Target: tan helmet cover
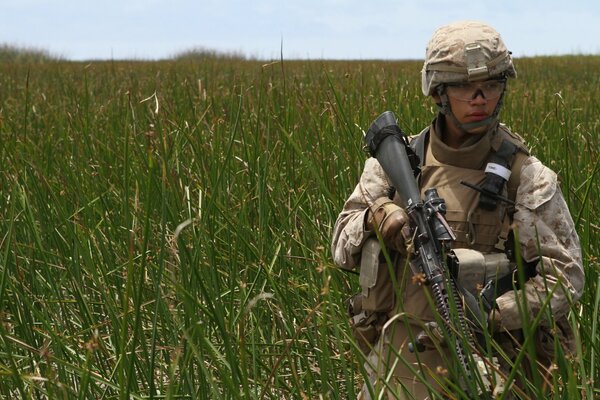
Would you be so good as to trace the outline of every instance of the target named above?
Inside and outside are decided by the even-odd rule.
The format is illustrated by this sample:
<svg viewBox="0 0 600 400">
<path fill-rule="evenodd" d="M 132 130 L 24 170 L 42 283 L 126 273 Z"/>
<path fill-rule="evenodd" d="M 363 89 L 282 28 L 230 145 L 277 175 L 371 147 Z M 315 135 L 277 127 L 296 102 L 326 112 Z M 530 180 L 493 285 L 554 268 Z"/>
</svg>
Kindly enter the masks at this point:
<svg viewBox="0 0 600 400">
<path fill-rule="evenodd" d="M 516 77 L 516 73 L 511 56 L 498 32 L 493 28 L 485 23 L 474 21 L 460 21 L 440 27 L 434 33 L 427 46 L 425 60 L 422 71 L 422 91 L 427 96 L 433 94 L 435 88 L 442 83 L 466 82 L 487 79 L 503 74 L 509 77 Z"/>
</svg>

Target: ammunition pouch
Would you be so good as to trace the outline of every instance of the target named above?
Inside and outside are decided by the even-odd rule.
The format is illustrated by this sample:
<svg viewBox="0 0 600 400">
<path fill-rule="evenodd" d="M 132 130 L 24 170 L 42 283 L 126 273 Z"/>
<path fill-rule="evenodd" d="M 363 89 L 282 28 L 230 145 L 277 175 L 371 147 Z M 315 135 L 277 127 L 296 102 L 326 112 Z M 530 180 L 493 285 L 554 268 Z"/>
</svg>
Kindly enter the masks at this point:
<svg viewBox="0 0 600 400">
<path fill-rule="evenodd" d="M 360 267 L 359 283 L 362 289 L 362 309 L 371 312 L 390 312 L 394 304 L 394 295 L 393 284 L 388 266 L 384 259 L 381 259 L 381 245 L 376 237 L 372 237 L 367 239 L 362 248 Z"/>
<path fill-rule="evenodd" d="M 346 301 L 347 310 L 350 318 L 350 324 L 352 332 L 357 344 L 363 355 L 368 356 L 373 347 L 376 343 L 381 333 L 383 326 L 387 319 L 387 313 L 372 312 L 362 309 L 362 292 L 353 296 Z"/>
<path fill-rule="evenodd" d="M 504 253 L 498 253 L 484 254 L 478 251 L 464 248 L 450 251 L 447 258 L 447 263 L 450 271 L 462 296 L 467 317 L 475 325 L 477 331 L 491 329 L 489 322 L 489 315 L 496 306 L 496 298 L 512 288 L 514 266 Z"/>
<path fill-rule="evenodd" d="M 383 326 L 388 318 L 388 313 L 392 310 L 394 303 L 394 290 L 389 268 L 385 260 L 381 260 L 381 245 L 376 237 L 368 238 L 362 248 L 359 281 L 362 290 L 346 301 L 348 313 L 353 334 L 361 351 L 367 356 L 379 337 Z"/>
<path fill-rule="evenodd" d="M 491 281 L 495 281 L 513 273 L 514 267 L 514 263 L 510 263 L 505 253 L 498 253 L 484 254 L 478 251 L 464 248 L 452 250 L 448 255 L 448 265 L 451 273 L 459 287 L 474 295 L 479 295 L 483 288 Z"/>
</svg>

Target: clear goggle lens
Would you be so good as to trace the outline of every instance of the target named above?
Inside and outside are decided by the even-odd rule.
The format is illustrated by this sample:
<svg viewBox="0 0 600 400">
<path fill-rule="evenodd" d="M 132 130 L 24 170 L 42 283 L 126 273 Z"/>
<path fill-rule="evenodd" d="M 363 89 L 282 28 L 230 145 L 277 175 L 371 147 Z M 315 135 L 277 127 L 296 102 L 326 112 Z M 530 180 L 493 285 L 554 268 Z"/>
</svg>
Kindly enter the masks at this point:
<svg viewBox="0 0 600 400">
<path fill-rule="evenodd" d="M 461 101 L 472 101 L 481 93 L 486 100 L 492 100 L 500 97 L 506 86 L 506 80 L 490 80 L 488 81 L 480 82 L 458 83 L 446 84 L 446 92 L 448 96 Z"/>
</svg>

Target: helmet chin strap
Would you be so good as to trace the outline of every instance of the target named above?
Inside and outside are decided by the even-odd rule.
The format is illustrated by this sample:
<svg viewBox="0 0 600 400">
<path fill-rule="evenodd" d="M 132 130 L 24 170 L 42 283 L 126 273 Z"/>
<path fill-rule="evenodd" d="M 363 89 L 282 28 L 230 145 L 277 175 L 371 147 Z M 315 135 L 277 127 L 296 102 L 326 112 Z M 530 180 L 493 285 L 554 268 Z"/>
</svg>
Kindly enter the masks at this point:
<svg viewBox="0 0 600 400">
<path fill-rule="evenodd" d="M 450 118 L 458 129 L 464 133 L 469 134 L 471 130 L 484 126 L 488 126 L 497 120 L 503 102 L 505 91 L 503 91 L 492 114 L 483 120 L 466 123 L 460 123 L 452 111 L 447 93 L 443 84 L 435 88 L 441 100 L 441 105 L 438 104 L 439 112 L 448 118 Z"/>
</svg>

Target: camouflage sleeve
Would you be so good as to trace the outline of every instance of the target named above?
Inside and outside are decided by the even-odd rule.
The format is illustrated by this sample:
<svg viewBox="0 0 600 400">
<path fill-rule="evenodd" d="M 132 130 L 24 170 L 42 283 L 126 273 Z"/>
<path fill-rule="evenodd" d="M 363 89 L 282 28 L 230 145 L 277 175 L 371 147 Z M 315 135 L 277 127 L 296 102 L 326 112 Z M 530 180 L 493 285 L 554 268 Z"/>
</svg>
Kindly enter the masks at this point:
<svg viewBox="0 0 600 400">
<path fill-rule="evenodd" d="M 368 158 L 358 184 L 351 195 L 346 201 L 341 212 L 338 217 L 333 230 L 332 252 L 335 263 L 345 269 L 353 269 L 358 263 L 359 257 L 363 243 L 372 233 L 365 230 L 365 219 L 368 208 L 377 198 L 387 195 L 390 187 L 389 179 L 375 158 Z"/>
<path fill-rule="evenodd" d="M 502 326 L 506 329 L 516 329 L 522 327 L 522 300 L 525 295 L 528 314 L 530 319 L 535 318 L 545 304 L 556 318 L 566 315 L 573 303 L 581 297 L 584 285 L 584 276 L 579 238 L 575 230 L 574 223 L 560 189 L 556 174 L 534 157 L 530 157 L 524 164 L 521 170 L 521 178 L 516 197 L 516 212 L 514 218 L 514 223 L 518 231 L 523 257 L 528 262 L 539 259 L 536 267 L 537 275 L 528 281 L 522 290 L 508 292 L 497 299 Z"/>
</svg>

